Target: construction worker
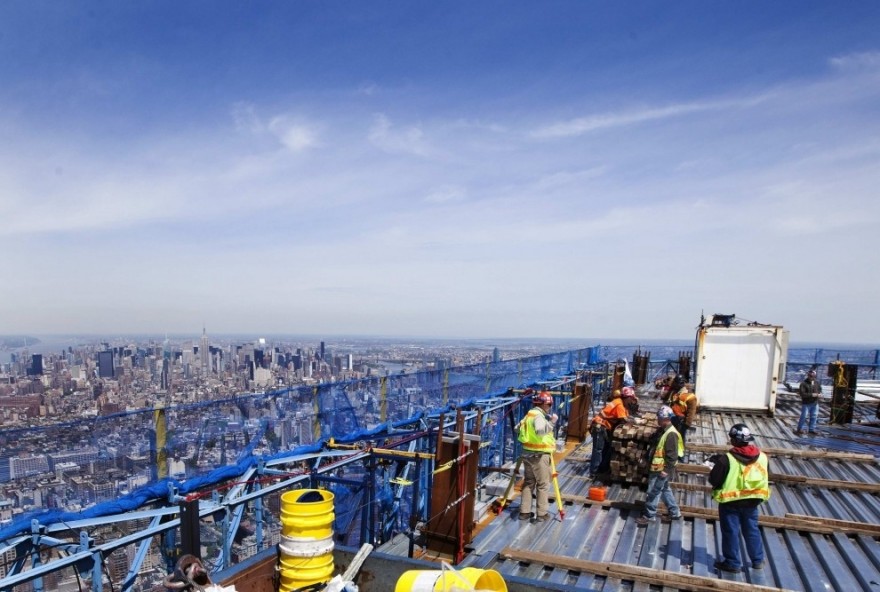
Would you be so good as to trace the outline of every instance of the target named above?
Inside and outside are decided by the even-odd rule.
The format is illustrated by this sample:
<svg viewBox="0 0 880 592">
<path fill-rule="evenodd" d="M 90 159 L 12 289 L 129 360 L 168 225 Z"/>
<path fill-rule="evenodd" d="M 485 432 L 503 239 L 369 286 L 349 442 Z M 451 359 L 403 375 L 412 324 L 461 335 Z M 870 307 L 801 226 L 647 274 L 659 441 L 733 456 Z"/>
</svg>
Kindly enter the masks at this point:
<svg viewBox="0 0 880 592">
<path fill-rule="evenodd" d="M 667 374 L 661 378 L 657 378 L 654 383 L 654 388 L 658 391 L 655 397 L 664 400 L 667 398 L 671 385 L 676 375 L 676 373 L 670 370 Z"/>
<path fill-rule="evenodd" d="M 667 395 L 666 403 L 672 410 L 674 414 L 673 420 L 673 424 L 682 437 L 682 442 L 686 441 L 687 431 L 694 425 L 698 406 L 698 401 L 695 393 L 689 391 L 685 380 L 683 376 L 679 374 L 674 377 Z"/>
<path fill-rule="evenodd" d="M 638 526 L 646 526 L 655 521 L 658 507 L 658 501 L 662 500 L 668 511 L 668 520 L 678 520 L 682 518 L 681 510 L 677 503 L 670 487 L 670 481 L 673 480 L 678 459 L 684 455 L 684 448 L 681 436 L 672 423 L 673 411 L 667 406 L 661 406 L 657 413 L 657 419 L 658 427 L 657 434 L 658 439 L 651 455 L 651 460 L 644 512 L 636 521 Z"/>
<path fill-rule="evenodd" d="M 770 498 L 768 458 L 754 443 L 754 438 L 746 424 L 738 423 L 730 428 L 729 437 L 732 448 L 724 455 L 714 455 L 709 460 L 714 463 L 708 479 L 713 489 L 712 496 L 719 505 L 719 519 L 722 537 L 722 558 L 715 561 L 715 567 L 722 571 L 735 573 L 741 571 L 740 548 L 740 533 L 744 541 L 753 569 L 763 569 L 764 553 L 762 540 L 758 525 L 758 506 Z"/>
<path fill-rule="evenodd" d="M 798 390 L 802 403 L 801 413 L 795 434 L 800 436 L 804 434 L 804 428 L 808 423 L 809 434 L 817 434 L 816 428 L 819 400 L 822 391 L 821 386 L 816 377 L 816 371 L 812 369 L 807 372 L 805 380 L 800 383 Z"/>
<path fill-rule="evenodd" d="M 519 520 L 527 520 L 531 518 L 532 497 L 536 497 L 536 509 L 535 516 L 537 521 L 545 521 L 548 516 L 548 502 L 551 483 L 551 455 L 555 451 L 556 445 L 554 432 L 557 415 L 550 413 L 553 402 L 552 396 L 548 392 L 544 391 L 534 395 L 532 399 L 533 407 L 517 425 L 518 439 L 522 446 L 522 460 L 524 467 L 524 481 L 522 489 Z"/>
<path fill-rule="evenodd" d="M 612 393 L 612 398 L 600 412 L 592 419 L 590 431 L 592 439 L 592 453 L 590 463 L 589 478 L 594 479 L 601 472 L 606 472 L 610 463 L 611 445 L 611 434 L 614 428 L 628 419 L 629 415 L 627 408 L 626 400 L 635 398 L 635 390 L 631 387 L 623 387 L 623 389 L 615 389 Z"/>
</svg>

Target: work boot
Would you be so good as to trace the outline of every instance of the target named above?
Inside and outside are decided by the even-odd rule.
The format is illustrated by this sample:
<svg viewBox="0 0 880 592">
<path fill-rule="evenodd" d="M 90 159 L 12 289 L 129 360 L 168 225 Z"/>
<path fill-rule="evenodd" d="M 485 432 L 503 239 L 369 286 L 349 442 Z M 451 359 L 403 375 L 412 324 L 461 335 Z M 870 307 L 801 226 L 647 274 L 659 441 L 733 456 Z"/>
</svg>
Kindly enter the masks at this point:
<svg viewBox="0 0 880 592">
<path fill-rule="evenodd" d="M 548 520 L 549 518 L 549 514 L 545 514 L 536 517 L 536 522 L 543 522 Z"/>
<path fill-rule="evenodd" d="M 802 430 L 797 430 L 793 433 L 798 436 L 802 436 L 804 435 L 804 431 Z"/>
<path fill-rule="evenodd" d="M 665 515 L 661 517 L 661 521 L 664 523 L 670 523 L 674 521 L 679 521 L 683 519 L 683 515 L 679 514 L 677 515 Z"/>
<path fill-rule="evenodd" d="M 732 566 L 724 560 L 718 560 L 714 562 L 714 567 L 722 571 L 730 573 L 738 573 L 741 571 L 740 568 Z"/>
<path fill-rule="evenodd" d="M 764 561 L 757 561 L 752 564 L 752 569 L 758 570 L 763 569 L 764 565 Z"/>
<path fill-rule="evenodd" d="M 524 520 L 530 520 L 531 518 L 531 513 L 520 513 L 519 516 L 519 520 L 523 521 Z"/>
<path fill-rule="evenodd" d="M 641 516 L 635 520 L 638 527 L 645 527 L 652 523 L 657 519 L 653 518 L 649 518 L 645 516 Z"/>
</svg>

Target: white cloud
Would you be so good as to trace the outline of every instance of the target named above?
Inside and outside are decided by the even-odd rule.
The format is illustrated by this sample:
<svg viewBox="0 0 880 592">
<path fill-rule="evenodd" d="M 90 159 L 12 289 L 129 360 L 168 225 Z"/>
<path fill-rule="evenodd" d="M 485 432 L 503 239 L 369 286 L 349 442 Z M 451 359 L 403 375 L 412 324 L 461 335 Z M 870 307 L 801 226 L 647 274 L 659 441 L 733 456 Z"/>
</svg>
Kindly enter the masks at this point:
<svg viewBox="0 0 880 592">
<path fill-rule="evenodd" d="M 214 298 L 223 322 L 252 323 L 235 306 L 246 300 L 280 331 L 312 329 L 409 333 L 430 325 L 440 334 L 534 334 L 542 326 L 555 335 L 590 334 L 595 322 L 634 324 L 644 307 L 671 318 L 716 302 L 771 307 L 775 300 L 755 288 L 821 270 L 825 284 L 847 280 L 845 268 L 874 269 L 880 262 L 865 241 L 880 211 L 875 195 L 880 176 L 875 106 L 880 90 L 859 70 L 839 69 L 824 78 L 791 82 L 757 93 L 753 89 L 721 98 L 685 97 L 677 103 L 591 115 L 541 126 L 523 122 L 520 115 L 493 112 L 491 124 L 467 104 L 447 118 L 408 118 L 400 113 L 421 113 L 422 104 L 402 103 L 377 116 L 359 110 L 363 96 L 304 103 L 299 115 L 253 103 L 236 103 L 225 126 L 206 120 L 182 133 L 146 133 L 127 138 L 123 149 L 86 142 L 70 133 L 16 124 L 0 151 L 0 246 L 10 253 L 26 248 L 29 257 L 9 257 L 7 293 L 50 292 L 56 284 L 77 284 L 84 267 L 100 262 L 102 286 L 124 289 L 131 319 L 162 309 L 166 318 L 183 319 Z M 86 289 L 68 294 L 69 310 L 86 310 L 101 298 Z M 675 294 L 667 294 L 670 266 L 689 268 Z M 597 284 L 612 276 L 621 288 L 597 291 Z M 113 250 L 90 240 L 112 233 Z M 271 289 L 257 291 L 247 277 L 265 280 Z M 532 120 L 560 108 L 546 103 Z M 817 308 L 827 304 L 809 295 L 803 301 Z M 874 284 L 865 284 L 864 294 L 877 294 Z M 540 290 L 552 280 L 562 288 Z M 569 137 L 573 142 L 534 141 Z M 26 261 L 40 261 L 38 274 Z"/>
<path fill-rule="evenodd" d="M 867 51 L 848 54 L 831 58 L 828 62 L 835 68 L 843 71 L 862 70 L 877 70 L 880 66 L 880 51 Z"/>
<path fill-rule="evenodd" d="M 313 126 L 296 120 L 292 120 L 289 116 L 276 116 L 269 121 L 267 128 L 288 149 L 293 152 L 302 152 L 309 148 L 314 147 L 317 143 L 317 133 Z"/>
<path fill-rule="evenodd" d="M 254 134 L 263 133 L 265 130 L 265 126 L 258 116 L 256 111 L 256 107 L 253 103 L 243 102 L 236 102 L 232 108 L 232 116 L 236 127 L 239 131 Z"/>
<path fill-rule="evenodd" d="M 433 191 L 424 198 L 424 202 L 430 204 L 447 204 L 457 202 L 461 202 L 465 200 L 467 196 L 467 192 L 464 188 L 455 186 L 442 186 Z"/>
<path fill-rule="evenodd" d="M 428 156 L 430 148 L 425 139 L 422 129 L 418 126 L 410 126 L 399 130 L 394 128 L 389 118 L 383 114 L 378 114 L 374 118 L 368 134 L 369 141 L 383 151 L 393 154 L 409 154 L 419 156 Z"/>
<path fill-rule="evenodd" d="M 540 139 L 548 139 L 578 136 L 602 129 L 630 126 L 646 122 L 669 119 L 702 112 L 725 110 L 735 108 L 753 107 L 766 100 L 768 96 L 754 96 L 737 99 L 682 103 L 657 107 L 649 107 L 633 110 L 595 114 L 546 125 L 532 131 L 530 136 Z"/>
</svg>

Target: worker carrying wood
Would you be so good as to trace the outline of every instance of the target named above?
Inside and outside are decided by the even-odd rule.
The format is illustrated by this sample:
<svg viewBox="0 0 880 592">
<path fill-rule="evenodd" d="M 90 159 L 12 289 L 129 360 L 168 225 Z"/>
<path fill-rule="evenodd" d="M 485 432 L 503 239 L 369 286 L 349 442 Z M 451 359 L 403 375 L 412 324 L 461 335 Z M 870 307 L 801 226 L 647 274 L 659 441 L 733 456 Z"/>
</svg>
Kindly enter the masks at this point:
<svg viewBox="0 0 880 592">
<path fill-rule="evenodd" d="M 611 435 L 614 428 L 618 425 L 627 421 L 630 417 L 627 402 L 635 399 L 635 390 L 631 386 L 626 386 L 621 389 L 613 391 L 611 400 L 592 420 L 590 430 L 592 441 L 592 453 L 590 462 L 589 477 L 594 480 L 598 474 L 608 472 L 611 454 Z"/>
<path fill-rule="evenodd" d="M 532 398 L 533 407 L 517 425 L 518 439 L 522 446 L 522 460 L 524 468 L 524 480 L 521 495 L 519 519 L 528 521 L 531 517 L 532 497 L 536 498 L 536 508 L 535 517 L 538 522 L 548 519 L 548 503 L 552 477 L 551 456 L 556 449 L 555 426 L 558 416 L 550 413 L 554 398 L 547 391 L 535 394 Z"/>
<path fill-rule="evenodd" d="M 695 393 L 689 391 L 686 381 L 682 375 L 678 374 L 674 378 L 670 386 L 665 403 L 672 409 L 674 415 L 672 423 L 680 434 L 683 442 L 687 440 L 687 432 L 694 426 L 698 407 L 698 401 Z"/>
</svg>

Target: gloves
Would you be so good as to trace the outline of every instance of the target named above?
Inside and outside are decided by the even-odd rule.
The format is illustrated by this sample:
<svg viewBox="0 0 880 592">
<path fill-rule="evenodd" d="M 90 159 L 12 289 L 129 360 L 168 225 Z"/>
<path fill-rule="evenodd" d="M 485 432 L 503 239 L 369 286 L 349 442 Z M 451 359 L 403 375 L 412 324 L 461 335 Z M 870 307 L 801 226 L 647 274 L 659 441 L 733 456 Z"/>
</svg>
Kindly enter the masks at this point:
<svg viewBox="0 0 880 592">
<path fill-rule="evenodd" d="M 552 414 L 550 417 L 550 421 L 555 423 L 558 419 L 558 415 L 556 414 Z"/>
<path fill-rule="evenodd" d="M 710 457 L 709 456 L 708 462 L 712 463 L 713 464 L 717 463 L 720 459 L 722 455 L 720 454 L 715 454 Z"/>
</svg>

